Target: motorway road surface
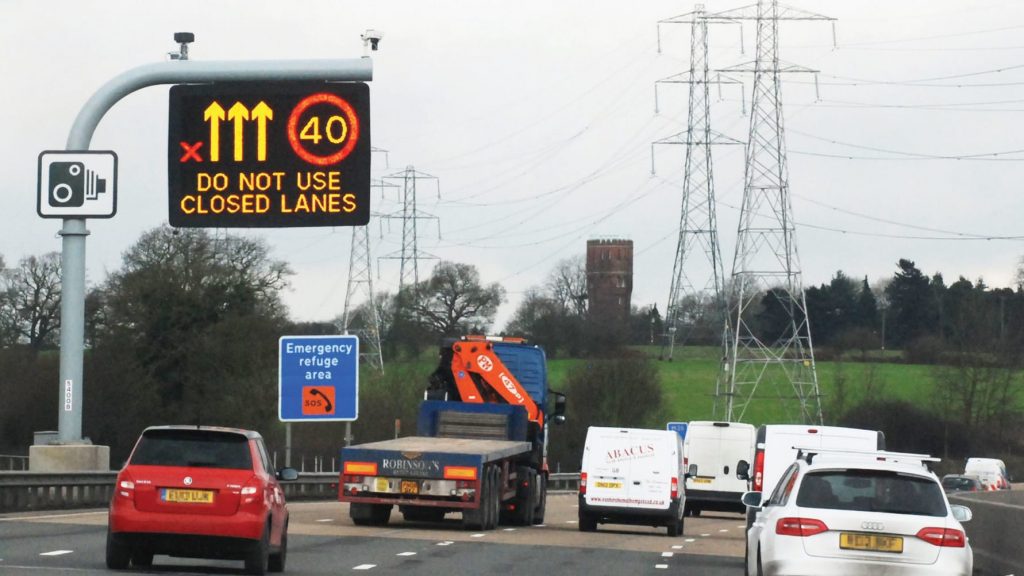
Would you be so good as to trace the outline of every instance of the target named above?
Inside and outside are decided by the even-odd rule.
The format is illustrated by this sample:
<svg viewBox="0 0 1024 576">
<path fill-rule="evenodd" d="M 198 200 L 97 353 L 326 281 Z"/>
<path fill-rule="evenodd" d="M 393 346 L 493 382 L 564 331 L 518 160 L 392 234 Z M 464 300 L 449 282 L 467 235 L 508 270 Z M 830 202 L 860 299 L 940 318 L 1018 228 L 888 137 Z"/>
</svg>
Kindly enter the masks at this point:
<svg viewBox="0 0 1024 576">
<path fill-rule="evenodd" d="M 669 538 L 664 529 L 603 524 L 596 533 L 581 534 L 576 527 L 576 494 L 553 494 L 549 496 L 547 522 L 544 526 L 503 528 L 488 532 L 463 531 L 455 514 L 442 524 L 405 523 L 395 509 L 390 526 L 381 528 L 355 527 L 348 517 L 346 505 L 335 502 L 292 503 L 287 573 L 307 575 L 350 573 L 391 574 L 404 576 L 446 574 L 566 574 L 605 575 L 687 573 L 713 576 L 742 574 L 744 520 L 740 514 L 714 514 L 687 519 L 683 537 Z M 102 510 L 65 513 L 13 514 L 0 516 L 0 574 L 107 574 L 104 564 L 106 512 Z M 152 569 L 132 572 L 162 574 L 242 574 L 242 563 L 156 556 Z"/>
</svg>

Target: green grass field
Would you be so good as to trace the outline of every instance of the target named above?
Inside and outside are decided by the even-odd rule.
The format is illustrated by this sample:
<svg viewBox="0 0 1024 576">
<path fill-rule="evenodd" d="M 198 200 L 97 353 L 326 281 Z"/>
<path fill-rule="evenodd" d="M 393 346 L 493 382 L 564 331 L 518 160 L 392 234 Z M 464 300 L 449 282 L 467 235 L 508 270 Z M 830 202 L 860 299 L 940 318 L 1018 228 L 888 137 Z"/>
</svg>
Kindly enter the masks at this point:
<svg viewBox="0 0 1024 576">
<path fill-rule="evenodd" d="M 933 367 L 889 363 L 836 362 L 817 362 L 816 366 L 826 424 L 832 423 L 832 411 L 836 406 L 840 381 L 845 392 L 845 408 L 850 408 L 871 396 L 875 398 L 902 399 L 918 402 L 931 396 Z M 658 365 L 668 413 L 671 420 L 686 421 L 715 419 L 714 402 L 716 383 L 719 367 L 717 349 L 696 347 L 677 349 L 671 362 L 657 360 L 659 350 L 655 347 L 644 347 L 639 349 L 651 356 Z M 784 423 L 797 421 L 797 414 L 785 411 L 784 403 L 770 397 L 764 397 L 751 402 L 742 420 L 757 425 L 764 423 Z M 549 380 L 553 388 L 560 390 L 570 369 L 586 361 L 578 359 L 557 359 L 549 361 Z M 765 390 L 767 396 L 775 390 Z M 720 412 L 716 418 L 724 418 Z"/>
</svg>

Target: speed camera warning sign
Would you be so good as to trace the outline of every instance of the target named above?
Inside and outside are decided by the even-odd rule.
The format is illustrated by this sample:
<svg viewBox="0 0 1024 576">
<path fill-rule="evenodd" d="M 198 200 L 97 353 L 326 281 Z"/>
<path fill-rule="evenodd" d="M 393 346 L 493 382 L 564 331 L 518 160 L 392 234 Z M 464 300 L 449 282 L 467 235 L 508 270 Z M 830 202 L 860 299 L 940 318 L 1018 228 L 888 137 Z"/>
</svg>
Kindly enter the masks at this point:
<svg viewBox="0 0 1024 576">
<path fill-rule="evenodd" d="M 116 207 L 117 155 L 112 151 L 44 151 L 39 155 L 38 170 L 37 213 L 43 218 L 108 218 L 115 215 Z"/>
</svg>

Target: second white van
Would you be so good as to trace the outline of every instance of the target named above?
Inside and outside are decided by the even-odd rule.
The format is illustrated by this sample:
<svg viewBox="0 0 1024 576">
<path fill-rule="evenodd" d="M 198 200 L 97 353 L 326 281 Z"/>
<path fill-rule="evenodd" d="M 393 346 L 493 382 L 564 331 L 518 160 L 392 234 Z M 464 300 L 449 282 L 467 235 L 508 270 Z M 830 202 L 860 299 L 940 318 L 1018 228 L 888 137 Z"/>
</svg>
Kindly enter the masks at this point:
<svg viewBox="0 0 1024 576">
<path fill-rule="evenodd" d="M 682 536 L 685 500 L 682 439 L 675 431 L 602 427 L 589 427 L 587 434 L 581 465 L 578 518 L 579 531 L 592 532 L 602 523 L 644 525 L 667 528 L 668 536 Z"/>
<path fill-rule="evenodd" d="M 686 502 L 686 514 L 696 516 L 703 511 L 746 512 L 741 500 L 742 494 L 749 489 L 747 471 L 753 458 L 756 434 L 756 428 L 751 424 L 732 422 L 694 421 L 689 423 L 684 444 L 684 466 L 688 469 L 696 465 L 695 475 L 688 477 L 685 482 Z"/>
</svg>

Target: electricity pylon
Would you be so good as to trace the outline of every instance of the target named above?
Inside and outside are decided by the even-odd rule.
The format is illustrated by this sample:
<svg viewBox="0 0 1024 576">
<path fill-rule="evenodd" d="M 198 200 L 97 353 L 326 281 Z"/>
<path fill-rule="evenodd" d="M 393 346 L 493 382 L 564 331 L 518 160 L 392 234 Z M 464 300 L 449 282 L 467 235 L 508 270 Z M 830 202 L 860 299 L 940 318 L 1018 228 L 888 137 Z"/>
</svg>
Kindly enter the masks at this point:
<svg viewBox="0 0 1024 576">
<path fill-rule="evenodd" d="M 691 28 L 690 67 L 688 71 L 659 81 L 655 84 L 657 113 L 657 83 L 684 83 L 689 85 L 688 124 L 686 131 L 651 144 L 685 144 L 685 158 L 679 231 L 662 338 L 660 358 L 671 362 L 676 344 L 682 345 L 696 331 L 703 330 L 705 338 L 720 339 L 722 362 L 727 358 L 730 339 L 723 267 L 718 237 L 711 144 L 741 144 L 741 142 L 711 131 L 710 114 L 708 50 L 708 25 L 703 5 L 697 4 L 693 13 L 659 21 L 659 47 L 660 43 L 660 23 L 689 23 Z M 704 256 L 703 260 L 690 258 L 698 247 Z M 718 78 L 715 82 L 738 84 L 735 80 Z"/>
<path fill-rule="evenodd" d="M 418 261 L 426 259 L 437 259 L 437 257 L 420 250 L 418 240 L 418 222 L 425 219 L 438 221 L 437 216 L 419 210 L 417 204 L 417 185 L 419 180 L 438 180 L 435 176 L 416 171 L 413 166 L 407 166 L 404 171 L 384 177 L 384 180 L 400 180 L 402 191 L 402 207 L 398 212 L 383 216 L 385 220 L 402 220 L 402 242 L 400 250 L 381 257 L 383 259 L 400 259 L 399 294 L 405 286 L 415 286 L 419 281 L 419 270 Z"/>
<path fill-rule="evenodd" d="M 749 7 L 713 14 L 708 17 L 730 21 L 755 19 L 757 28 L 757 52 L 753 67 L 753 93 L 745 163 L 744 192 L 731 278 L 730 317 L 734 331 L 729 364 L 730 377 L 727 391 L 718 390 L 716 395 L 726 397 L 726 420 L 741 421 L 752 401 L 762 398 L 777 398 L 791 418 L 794 400 L 802 422 L 822 423 L 821 403 L 795 234 L 795 228 L 789 187 L 784 132 L 780 74 L 784 72 L 808 72 L 805 68 L 781 64 L 778 55 L 778 24 L 780 20 L 835 20 L 828 17 L 788 7 L 780 7 L 777 0 L 758 0 L 754 14 Z M 725 71 L 745 71 L 741 65 Z"/>
<path fill-rule="evenodd" d="M 381 343 L 381 326 L 376 296 L 373 287 L 372 262 L 368 230 L 369 226 L 353 226 L 348 280 L 345 299 L 343 318 L 343 328 L 346 333 L 355 333 L 359 338 L 361 359 L 383 372 L 384 368 Z M 355 329 L 349 324 L 352 319 L 351 310 L 352 299 L 355 293 L 361 286 L 366 305 L 366 316 L 360 319 L 362 325 Z"/>
</svg>

